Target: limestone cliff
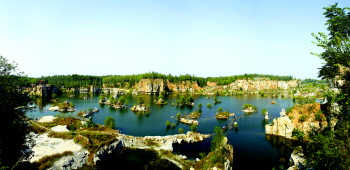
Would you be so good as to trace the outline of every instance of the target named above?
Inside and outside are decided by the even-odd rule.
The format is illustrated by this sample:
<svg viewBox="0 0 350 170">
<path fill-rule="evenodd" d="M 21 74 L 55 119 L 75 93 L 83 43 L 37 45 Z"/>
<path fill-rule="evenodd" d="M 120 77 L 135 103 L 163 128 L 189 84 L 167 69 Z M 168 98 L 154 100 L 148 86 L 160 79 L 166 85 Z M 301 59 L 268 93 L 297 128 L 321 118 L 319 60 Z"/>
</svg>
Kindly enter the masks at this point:
<svg viewBox="0 0 350 170">
<path fill-rule="evenodd" d="M 172 83 L 167 80 L 166 83 L 167 87 L 170 91 L 177 92 L 184 92 L 188 91 L 191 92 L 200 91 L 202 89 L 198 84 L 197 82 L 193 81 L 183 81 L 175 83 Z"/>
<path fill-rule="evenodd" d="M 297 105 L 292 108 L 286 113 L 283 108 L 278 119 L 274 119 L 272 123 L 265 126 L 265 133 L 267 134 L 280 136 L 288 138 L 292 138 L 292 132 L 297 129 L 302 132 L 307 136 L 308 132 L 315 131 L 319 131 L 326 127 L 327 123 L 326 119 L 324 115 L 321 111 L 319 103 L 313 103 L 309 104 L 301 104 Z"/>
<path fill-rule="evenodd" d="M 254 91 L 267 90 L 274 90 L 281 89 L 285 90 L 293 87 L 297 87 L 299 83 L 297 80 L 285 81 L 264 80 L 263 80 L 238 80 L 234 82 L 228 85 L 231 90 Z"/>
<path fill-rule="evenodd" d="M 141 79 L 137 85 L 136 86 L 137 92 L 140 93 L 160 93 L 164 91 L 165 89 L 165 83 L 163 79 Z"/>
<path fill-rule="evenodd" d="M 298 86 L 300 82 L 297 80 L 286 81 L 264 80 L 238 80 L 228 85 L 218 85 L 217 82 L 212 82 L 208 81 L 205 87 L 200 87 L 196 81 L 192 81 L 170 82 L 169 80 L 157 79 L 141 79 L 138 84 L 135 85 L 135 89 L 137 90 L 137 93 L 160 93 L 165 91 L 172 92 L 199 92 L 201 91 L 209 94 L 218 91 L 228 90 L 229 91 L 242 91 L 249 92 L 253 91 L 272 90 L 276 90 L 280 89 L 284 90 Z"/>
</svg>

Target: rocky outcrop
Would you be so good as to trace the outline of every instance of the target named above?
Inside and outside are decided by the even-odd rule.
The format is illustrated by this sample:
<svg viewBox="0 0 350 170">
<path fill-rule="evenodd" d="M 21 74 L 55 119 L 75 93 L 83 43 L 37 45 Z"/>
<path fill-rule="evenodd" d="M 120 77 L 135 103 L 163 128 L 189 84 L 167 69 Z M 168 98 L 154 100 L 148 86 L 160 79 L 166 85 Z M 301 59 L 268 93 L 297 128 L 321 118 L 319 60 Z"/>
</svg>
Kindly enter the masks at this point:
<svg viewBox="0 0 350 170">
<path fill-rule="evenodd" d="M 76 151 L 78 152 L 74 152 L 72 156 L 67 156 L 63 157 L 56 161 L 55 162 L 52 167 L 48 168 L 48 170 L 66 169 L 76 169 L 80 168 L 86 164 L 87 163 L 88 153 L 87 151 Z"/>
<path fill-rule="evenodd" d="M 230 84 L 229 85 L 230 89 L 233 90 L 251 91 L 270 90 L 274 90 L 281 89 L 285 90 L 293 87 L 297 87 L 299 85 L 299 81 L 295 80 L 287 81 L 283 81 L 265 80 L 238 80 Z"/>
<path fill-rule="evenodd" d="M 169 89 L 169 91 L 176 92 L 191 92 L 200 91 L 202 89 L 198 84 L 196 81 L 183 81 L 174 83 L 167 81 L 166 80 L 167 89 Z"/>
<path fill-rule="evenodd" d="M 136 88 L 139 94 L 140 93 L 149 93 L 147 94 L 156 93 L 161 93 L 165 91 L 165 83 L 163 79 L 141 79 L 137 85 L 136 84 Z"/>
<path fill-rule="evenodd" d="M 77 144 L 72 140 L 66 140 L 58 138 L 52 138 L 48 137 L 48 133 L 44 133 L 39 135 L 33 134 L 30 135 L 34 137 L 31 139 L 33 139 L 35 143 L 35 145 L 32 149 L 32 150 L 34 154 L 32 158 L 31 157 L 30 162 L 34 162 L 37 161 L 45 156 L 49 156 L 55 154 L 62 153 L 66 151 L 70 151 L 73 152 L 73 155 L 67 156 L 61 158 L 57 161 L 54 164 L 51 168 L 52 169 L 59 169 L 72 168 L 76 169 L 83 166 L 86 163 L 87 159 L 88 151 L 84 149 L 83 149 L 81 145 Z"/>
<path fill-rule="evenodd" d="M 323 128 L 327 127 L 327 122 L 324 117 L 323 113 L 321 113 L 320 104 L 318 103 L 312 103 L 310 104 L 297 105 L 292 108 L 287 115 L 284 109 L 280 112 L 280 117 L 276 119 L 270 124 L 265 125 L 265 133 L 267 134 L 280 136 L 285 137 L 289 139 L 292 138 L 292 133 L 295 128 L 303 133 L 307 137 L 309 132 L 317 132 L 323 130 Z"/>
<path fill-rule="evenodd" d="M 96 162 L 100 161 L 100 157 L 105 156 L 107 154 L 111 154 L 112 152 L 116 152 L 120 151 L 123 147 L 123 143 L 119 140 L 118 140 L 113 143 L 107 146 L 102 147 L 99 151 L 98 150 L 94 156 L 94 159 L 93 160 L 96 165 Z"/>
<path fill-rule="evenodd" d="M 180 122 L 186 124 L 190 125 L 195 124 L 193 125 L 198 125 L 198 121 L 196 120 L 188 119 L 184 118 L 180 118 Z"/>
<path fill-rule="evenodd" d="M 291 165 L 288 169 L 288 170 L 292 170 L 305 169 L 306 167 L 306 161 L 305 157 L 303 153 L 303 150 L 301 146 L 298 146 L 292 153 L 289 160 Z"/>
<path fill-rule="evenodd" d="M 284 109 L 282 109 L 282 110 L 280 113 L 280 117 L 276 119 L 275 118 L 271 124 L 269 124 L 265 125 L 265 133 L 271 135 L 273 135 L 282 136 L 290 139 L 292 136 L 292 132 L 294 128 L 292 122 L 288 116 L 286 116 L 286 113 Z"/>
<path fill-rule="evenodd" d="M 149 112 L 149 108 L 147 107 L 143 104 L 141 105 L 136 105 L 132 107 L 131 108 L 130 110 L 134 112 Z"/>
</svg>

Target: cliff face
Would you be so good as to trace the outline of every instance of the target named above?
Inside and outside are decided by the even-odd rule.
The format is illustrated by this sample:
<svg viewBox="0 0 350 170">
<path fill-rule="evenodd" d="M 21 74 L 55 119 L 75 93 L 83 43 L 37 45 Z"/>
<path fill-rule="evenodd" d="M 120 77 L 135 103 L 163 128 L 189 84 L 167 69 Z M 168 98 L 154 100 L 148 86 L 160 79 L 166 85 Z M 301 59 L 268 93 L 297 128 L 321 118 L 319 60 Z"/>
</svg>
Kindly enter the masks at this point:
<svg viewBox="0 0 350 170">
<path fill-rule="evenodd" d="M 279 118 L 273 120 L 272 124 L 265 125 L 265 133 L 267 134 L 285 137 L 290 139 L 292 137 L 292 133 L 295 128 L 302 132 L 307 136 L 309 131 L 319 131 L 323 129 L 323 128 L 327 126 L 327 122 L 323 113 L 321 113 L 320 104 L 318 103 L 313 103 L 311 104 L 297 105 L 292 108 L 290 112 L 286 113 L 283 108 L 281 112 Z"/>
<path fill-rule="evenodd" d="M 274 119 L 272 124 L 266 125 L 265 126 L 265 133 L 268 134 L 272 135 L 281 136 L 288 138 L 291 138 L 292 136 L 292 132 L 294 128 L 292 122 L 288 116 L 286 116 L 284 109 L 283 109 L 280 114 L 280 117 L 276 119 Z"/>
<path fill-rule="evenodd" d="M 165 84 L 163 79 L 141 79 L 137 85 L 136 84 L 136 89 L 138 93 L 160 93 L 164 91 L 165 89 Z"/>
<path fill-rule="evenodd" d="M 285 81 L 264 80 L 263 80 L 238 80 L 230 84 L 229 85 L 230 89 L 233 90 L 253 91 L 265 90 L 288 89 L 293 87 L 297 87 L 299 83 L 297 80 Z"/>
<path fill-rule="evenodd" d="M 168 88 L 170 91 L 179 92 L 184 92 L 188 91 L 191 92 L 200 91 L 202 89 L 198 84 L 197 82 L 189 81 L 183 81 L 175 83 L 171 83 L 168 81 L 166 81 L 166 84 Z"/>
<path fill-rule="evenodd" d="M 272 90 L 283 89 L 283 90 L 299 86 L 299 81 L 295 80 L 287 81 L 261 80 L 238 80 L 228 85 L 219 85 L 215 82 L 207 82 L 207 86 L 203 87 L 200 87 L 197 82 L 193 81 L 169 82 L 168 80 L 158 79 L 141 79 L 139 83 L 135 87 L 138 93 L 160 93 L 165 91 L 176 92 L 186 92 L 186 91 L 190 92 L 203 91 L 206 93 L 212 93 L 218 91 L 226 90 L 233 91 L 253 91 L 268 90 Z"/>
</svg>

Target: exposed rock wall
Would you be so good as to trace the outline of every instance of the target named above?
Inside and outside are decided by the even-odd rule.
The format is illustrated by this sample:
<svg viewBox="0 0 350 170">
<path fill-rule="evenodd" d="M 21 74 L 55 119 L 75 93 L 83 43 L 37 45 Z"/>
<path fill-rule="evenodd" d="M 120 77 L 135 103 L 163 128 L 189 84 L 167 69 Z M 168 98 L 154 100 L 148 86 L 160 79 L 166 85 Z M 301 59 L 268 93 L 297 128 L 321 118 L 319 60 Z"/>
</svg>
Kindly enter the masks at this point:
<svg viewBox="0 0 350 170">
<path fill-rule="evenodd" d="M 292 132 L 294 128 L 292 122 L 288 116 L 287 117 L 283 108 L 280 114 L 280 117 L 276 119 L 274 119 L 272 124 L 265 125 L 265 132 L 266 134 L 273 135 L 282 136 L 290 139 L 292 136 Z"/>
<path fill-rule="evenodd" d="M 230 89 L 233 90 L 252 91 L 266 90 L 287 89 L 294 87 L 296 87 L 300 84 L 299 83 L 297 80 L 285 81 L 264 80 L 263 80 L 238 80 L 234 82 L 230 84 L 229 85 Z"/>
<path fill-rule="evenodd" d="M 139 93 L 160 93 L 164 91 L 165 89 L 165 84 L 163 79 L 141 79 L 137 85 L 136 84 L 136 88 L 138 92 Z"/>
<path fill-rule="evenodd" d="M 157 79 L 141 79 L 139 83 L 135 87 L 138 93 L 160 93 L 164 91 L 179 92 L 194 92 L 204 90 L 209 93 L 216 91 L 228 90 L 239 91 L 252 91 L 269 90 L 273 90 L 282 89 L 284 90 L 298 86 L 300 82 L 296 80 L 286 81 L 262 80 L 238 80 L 228 85 L 219 85 L 215 82 L 207 82 L 207 86 L 201 88 L 196 81 L 189 81 L 173 82 L 169 82 L 169 80 Z"/>
</svg>

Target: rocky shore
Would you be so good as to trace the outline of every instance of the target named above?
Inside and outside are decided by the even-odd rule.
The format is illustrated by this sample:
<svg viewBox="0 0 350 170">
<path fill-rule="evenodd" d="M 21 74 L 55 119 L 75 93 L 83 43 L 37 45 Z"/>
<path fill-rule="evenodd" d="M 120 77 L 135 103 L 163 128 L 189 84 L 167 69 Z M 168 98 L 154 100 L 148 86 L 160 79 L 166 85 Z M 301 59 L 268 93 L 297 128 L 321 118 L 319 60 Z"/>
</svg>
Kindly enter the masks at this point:
<svg viewBox="0 0 350 170">
<path fill-rule="evenodd" d="M 44 133 L 32 135 L 35 145 L 32 149 L 34 154 L 30 161 L 33 162 L 37 161 L 44 157 L 69 151 L 73 153 L 72 155 L 64 156 L 56 161 L 50 169 L 76 169 L 81 167 L 85 164 L 89 163 L 89 152 L 80 145 L 76 143 L 73 139 L 65 139 L 49 137 L 49 132 L 62 133 L 68 133 L 68 130 L 65 125 L 60 125 L 49 128 L 44 127 L 34 122 L 32 123 L 48 131 Z M 191 143 L 200 142 L 211 136 L 190 131 L 185 134 L 180 134 L 164 136 L 152 136 L 138 137 L 117 133 L 115 142 L 101 147 L 96 153 L 93 153 L 93 164 L 100 160 L 101 156 L 117 151 L 123 148 L 133 149 L 152 150 L 158 152 L 173 152 L 173 143 Z M 38 122 L 51 122 L 55 118 L 52 116 L 46 116 L 41 118 Z M 168 159 L 180 167 L 182 166 L 178 159 L 169 158 Z M 186 160 L 186 157 L 170 154 L 174 157 L 181 158 L 181 160 Z"/>
</svg>

